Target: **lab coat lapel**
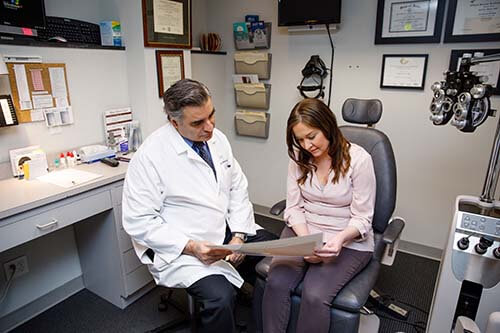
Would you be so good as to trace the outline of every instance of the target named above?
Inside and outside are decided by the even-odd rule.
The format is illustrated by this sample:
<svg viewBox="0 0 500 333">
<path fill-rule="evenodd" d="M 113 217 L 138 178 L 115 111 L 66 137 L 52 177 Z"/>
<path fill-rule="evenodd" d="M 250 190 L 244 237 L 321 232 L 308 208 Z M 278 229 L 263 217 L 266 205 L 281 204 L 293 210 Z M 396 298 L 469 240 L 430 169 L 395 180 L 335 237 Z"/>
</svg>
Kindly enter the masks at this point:
<svg viewBox="0 0 500 333">
<path fill-rule="evenodd" d="M 217 189 L 218 194 L 218 184 L 213 176 L 213 171 L 207 163 L 186 143 L 182 137 L 174 127 L 170 124 L 170 134 L 169 132 L 171 138 L 170 142 L 171 142 L 178 155 L 185 154 L 187 159 L 189 159 L 193 166 L 193 167 L 197 167 L 202 174 L 205 174 L 207 168 L 209 170 L 213 177 L 204 177 L 211 187 Z"/>
<path fill-rule="evenodd" d="M 216 140 L 212 135 L 212 137 L 207 143 L 210 150 L 210 152 L 214 166 L 216 172 L 217 178 L 216 185 L 217 183 L 217 192 L 221 191 L 220 190 L 220 184 L 223 176 L 221 166 L 220 164 L 219 153 L 217 150 Z M 215 176 L 214 179 L 215 181 Z"/>
</svg>

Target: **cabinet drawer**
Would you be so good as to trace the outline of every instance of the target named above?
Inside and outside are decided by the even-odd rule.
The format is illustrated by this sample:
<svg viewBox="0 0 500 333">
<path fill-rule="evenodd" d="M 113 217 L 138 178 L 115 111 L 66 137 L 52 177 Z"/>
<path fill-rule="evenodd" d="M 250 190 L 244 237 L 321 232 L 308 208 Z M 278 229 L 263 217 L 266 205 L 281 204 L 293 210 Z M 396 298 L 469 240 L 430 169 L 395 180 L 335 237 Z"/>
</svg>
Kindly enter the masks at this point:
<svg viewBox="0 0 500 333">
<path fill-rule="evenodd" d="M 114 205 L 121 205 L 122 201 L 123 185 L 123 181 L 120 185 L 113 187 L 111 193 L 113 204 Z"/>
<path fill-rule="evenodd" d="M 129 250 L 123 254 L 123 260 L 124 264 L 125 274 L 128 274 L 135 270 L 142 265 L 134 250 L 135 249 L 131 249 Z"/>
<path fill-rule="evenodd" d="M 28 212 L 13 216 L 14 223 L 6 223 L 0 227 L 0 252 L 44 235 L 112 208 L 110 193 L 109 191 L 104 191 L 93 194 L 72 197 L 56 203 L 34 209 Z"/>
<path fill-rule="evenodd" d="M 130 237 L 123 229 L 119 229 L 119 240 L 120 252 L 123 253 L 133 248 L 132 242 Z"/>
<path fill-rule="evenodd" d="M 137 269 L 129 274 L 125 275 L 125 291 L 126 293 L 125 298 L 131 295 L 138 290 L 153 280 L 153 278 L 150 273 L 146 265 L 142 265 Z"/>
</svg>

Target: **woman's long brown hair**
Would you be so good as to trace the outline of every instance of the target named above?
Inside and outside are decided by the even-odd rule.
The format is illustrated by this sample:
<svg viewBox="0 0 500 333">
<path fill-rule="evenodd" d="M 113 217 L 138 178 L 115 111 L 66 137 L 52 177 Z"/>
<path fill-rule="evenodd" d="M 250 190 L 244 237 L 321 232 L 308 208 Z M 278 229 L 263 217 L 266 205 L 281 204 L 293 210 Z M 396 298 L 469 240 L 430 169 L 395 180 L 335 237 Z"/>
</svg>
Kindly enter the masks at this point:
<svg viewBox="0 0 500 333">
<path fill-rule="evenodd" d="M 299 184 L 303 184 L 310 173 L 317 168 L 313 165 L 312 156 L 308 151 L 301 147 L 293 132 L 293 127 L 298 124 L 301 123 L 313 128 L 319 129 L 329 141 L 329 148 L 328 153 L 332 160 L 331 168 L 334 172 L 333 183 L 337 183 L 341 175 L 345 176 L 350 166 L 351 159 L 349 152 L 350 144 L 344 137 L 338 127 L 336 119 L 332 111 L 323 102 L 318 99 L 307 98 L 296 104 L 292 110 L 287 123 L 287 132 L 286 137 L 289 157 L 299 165 L 302 174 L 298 181 Z"/>
</svg>

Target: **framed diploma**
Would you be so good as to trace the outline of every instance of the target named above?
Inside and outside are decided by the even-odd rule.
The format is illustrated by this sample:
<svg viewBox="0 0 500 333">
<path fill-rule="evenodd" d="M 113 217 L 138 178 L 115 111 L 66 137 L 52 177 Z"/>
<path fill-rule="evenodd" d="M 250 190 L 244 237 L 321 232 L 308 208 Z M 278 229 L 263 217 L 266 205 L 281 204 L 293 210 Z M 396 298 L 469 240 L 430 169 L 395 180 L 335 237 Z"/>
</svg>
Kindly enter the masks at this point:
<svg viewBox="0 0 500 333">
<path fill-rule="evenodd" d="M 386 55 L 383 55 L 382 69 L 380 85 L 381 88 L 417 89 L 424 89 L 426 71 L 428 56 L 427 54 L 419 55 L 413 55 L 390 54 Z"/>
<path fill-rule="evenodd" d="M 479 64 L 473 65 L 470 68 L 471 71 L 476 72 L 480 76 L 487 77 L 487 81 L 484 82 L 491 85 L 493 89 L 492 94 L 495 95 L 500 95 L 500 61 L 494 61 L 492 62 L 487 62 Z M 452 50 L 451 53 L 449 68 L 450 71 L 457 71 L 462 57 L 466 54 L 470 55 L 474 57 L 485 56 L 500 53 L 500 49 L 463 49 L 461 50 Z"/>
<path fill-rule="evenodd" d="M 477 42 L 500 41 L 500 1 L 482 0 L 450 0 L 447 16 L 444 43 L 459 42 Z"/>
<path fill-rule="evenodd" d="M 149 47 L 189 48 L 192 46 L 191 4 L 191 0 L 142 0 L 143 27 L 144 39 L 144 46 Z"/>
<path fill-rule="evenodd" d="M 439 43 L 440 41 L 445 5 L 445 0 L 424 0 L 420 1 L 412 0 L 378 0 L 375 39 L 375 44 L 390 44 L 413 43 Z"/>
<path fill-rule="evenodd" d="M 185 78 L 184 67 L 183 55 L 183 51 L 174 51 L 156 50 L 156 59 L 158 80 L 159 94 L 160 98 L 163 97 L 164 92 L 174 83 L 180 80 Z"/>
</svg>

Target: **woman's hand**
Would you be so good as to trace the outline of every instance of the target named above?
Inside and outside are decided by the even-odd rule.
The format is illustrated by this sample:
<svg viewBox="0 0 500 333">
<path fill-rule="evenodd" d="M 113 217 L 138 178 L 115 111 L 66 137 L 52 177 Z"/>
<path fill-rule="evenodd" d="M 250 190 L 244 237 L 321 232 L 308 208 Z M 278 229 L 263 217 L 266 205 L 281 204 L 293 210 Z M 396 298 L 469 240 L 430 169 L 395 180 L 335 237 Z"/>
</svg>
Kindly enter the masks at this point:
<svg viewBox="0 0 500 333">
<path fill-rule="evenodd" d="M 345 240 L 343 235 L 339 233 L 329 240 L 321 249 L 317 250 L 314 251 L 314 254 L 319 257 L 325 258 L 331 257 L 335 257 L 339 255 L 342 249 L 343 243 L 344 245 Z"/>
<path fill-rule="evenodd" d="M 311 264 L 315 264 L 319 263 L 323 261 L 322 258 L 319 257 L 315 255 L 311 255 L 313 256 L 305 256 L 304 259 L 307 262 Z"/>
</svg>

